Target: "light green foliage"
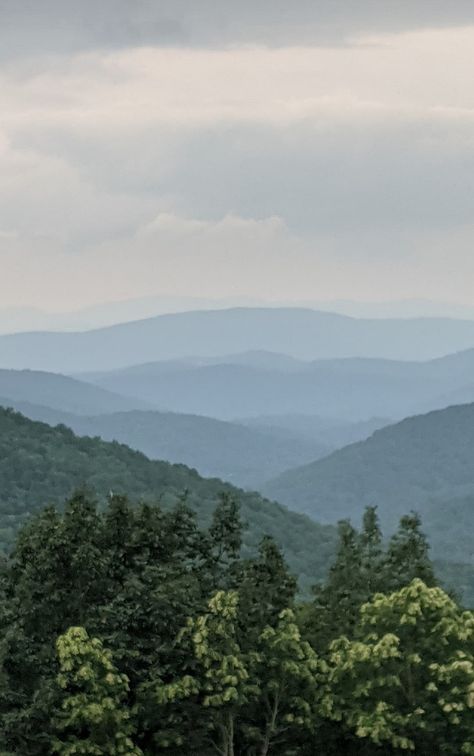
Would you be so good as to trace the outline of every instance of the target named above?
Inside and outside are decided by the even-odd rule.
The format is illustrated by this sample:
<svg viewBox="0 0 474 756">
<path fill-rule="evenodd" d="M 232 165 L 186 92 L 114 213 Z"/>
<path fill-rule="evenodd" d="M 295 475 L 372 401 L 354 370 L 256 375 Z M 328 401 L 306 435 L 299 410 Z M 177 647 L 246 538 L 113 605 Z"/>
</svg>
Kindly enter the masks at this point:
<svg viewBox="0 0 474 756">
<path fill-rule="evenodd" d="M 260 754 L 264 756 L 268 753 L 274 740 L 294 735 L 295 731 L 300 728 L 308 730 L 314 729 L 316 716 L 316 708 L 315 704 L 318 692 L 318 675 L 320 668 L 316 654 L 308 642 L 303 641 L 292 610 L 286 609 L 280 613 L 277 624 L 273 627 L 267 626 L 261 634 L 258 646 L 258 653 L 253 659 L 252 674 L 258 682 L 258 708 L 262 713 L 263 727 L 259 730 L 254 726 L 252 735 L 261 747 Z"/>
<path fill-rule="evenodd" d="M 58 719 L 58 728 L 61 734 L 53 746 L 54 750 L 62 756 L 72 756 L 76 754 L 87 756 L 139 756 L 142 752 L 133 743 L 131 737 L 133 729 L 125 702 L 129 687 L 127 677 L 117 671 L 112 661 L 110 652 L 105 649 L 99 639 L 90 637 L 83 627 L 73 627 L 57 639 L 57 650 L 60 668 L 57 680 L 58 684 L 63 691 L 61 713 Z"/>
<path fill-rule="evenodd" d="M 190 618 L 179 639 L 180 643 L 190 640 L 197 665 L 193 674 L 154 688 L 157 702 L 169 716 L 171 708 L 187 700 L 197 702 L 201 710 L 208 711 L 207 722 L 214 752 L 228 756 L 233 755 L 237 736 L 263 756 L 269 753 L 274 741 L 290 742 L 301 729 L 314 730 L 316 717 L 317 680 L 320 669 L 316 654 L 309 644 L 302 640 L 292 609 L 281 611 L 274 626 L 264 627 L 254 647 L 243 653 L 237 625 L 239 597 L 235 591 L 218 591 L 210 601 L 206 613 L 195 618 Z M 160 742 L 162 746 L 174 743 L 178 747 L 182 742 L 179 737 L 173 740 L 169 730 L 164 730 Z"/>
<path fill-rule="evenodd" d="M 430 588 L 417 578 L 409 586 L 389 595 L 379 594 L 362 607 L 353 640 L 343 637 L 331 643 L 327 690 L 323 698 L 322 711 L 326 716 L 346 723 L 361 738 L 366 738 L 379 745 L 386 744 L 396 749 L 428 754 L 441 752 L 448 754 L 474 753 L 474 616 L 471 612 L 464 612 L 439 588 Z"/>
<path fill-rule="evenodd" d="M 203 706 L 221 707 L 230 704 L 239 704 L 243 702 L 248 692 L 248 683 L 249 675 L 246 663 L 236 639 L 236 623 L 238 604 L 238 594 L 234 591 L 226 592 L 220 591 L 209 601 L 209 612 L 189 622 L 188 630 L 191 634 L 197 660 L 201 663 L 204 672 L 203 689 Z"/>
<path fill-rule="evenodd" d="M 249 680 L 248 659 L 242 652 L 237 640 L 238 594 L 234 591 L 219 591 L 209 601 L 207 613 L 194 618 L 190 618 L 180 637 L 181 641 L 190 640 L 197 666 L 194 678 L 186 676 L 176 681 L 157 688 L 157 699 L 160 704 L 169 704 L 175 701 L 195 695 L 199 696 L 199 704 L 209 711 L 208 725 L 211 735 L 215 752 L 227 756 L 234 754 L 235 722 L 238 710 L 256 693 Z"/>
</svg>

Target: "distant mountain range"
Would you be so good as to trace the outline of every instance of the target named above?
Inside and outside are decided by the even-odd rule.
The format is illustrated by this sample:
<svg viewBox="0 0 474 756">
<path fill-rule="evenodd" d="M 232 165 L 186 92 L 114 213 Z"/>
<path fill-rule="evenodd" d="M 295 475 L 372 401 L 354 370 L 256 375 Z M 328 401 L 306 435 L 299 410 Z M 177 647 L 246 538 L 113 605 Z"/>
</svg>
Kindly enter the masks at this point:
<svg viewBox="0 0 474 756">
<path fill-rule="evenodd" d="M 179 359 L 188 355 L 221 357 L 226 354 L 257 350 L 281 353 L 305 360 L 364 357 L 405 360 L 426 360 L 474 347 L 474 321 L 442 318 L 392 319 L 360 319 L 308 309 L 288 308 L 236 308 L 225 310 L 201 311 L 172 314 L 91 331 L 66 333 L 52 332 L 24 333 L 0 336 L 0 367 L 41 369 L 65 373 L 114 369 L 146 362 Z"/>
<path fill-rule="evenodd" d="M 385 528 L 393 528 L 401 514 L 413 509 L 421 513 L 425 529 L 430 538 L 435 556 L 442 559 L 452 555 L 456 560 L 474 563 L 474 543 L 472 537 L 474 530 L 474 404 L 457 406 L 411 418 L 377 431 L 367 440 L 350 445 L 314 463 L 288 471 L 264 486 L 262 490 L 265 495 L 306 513 L 318 521 L 333 523 L 341 518 L 350 517 L 358 521 L 366 505 L 376 505 Z"/>
<path fill-rule="evenodd" d="M 278 416 L 305 415 L 336 418 L 341 424 L 371 420 L 375 417 L 396 419 L 474 399 L 474 383 L 468 384 L 474 374 L 474 349 L 424 362 L 353 358 L 307 362 L 292 357 L 260 351 L 209 359 L 197 358 L 149 363 L 118 370 L 85 374 L 79 376 L 106 390 L 153 404 L 163 410 L 201 414 L 228 420 L 261 416 Z"/>
<path fill-rule="evenodd" d="M 238 307 L 299 308 L 313 309 L 360 318 L 409 318 L 430 317 L 441 318 L 474 319 L 474 307 L 451 303 L 416 299 L 370 302 L 348 300 L 290 301 L 270 301 L 262 299 L 236 297 L 216 299 L 197 297 L 160 295 L 106 302 L 71 311 L 57 312 L 31 307 L 14 307 L 0 308 L 0 334 L 15 333 L 25 331 L 68 331 L 87 330 L 106 327 L 120 323 L 144 319 L 160 315 L 188 311 L 226 309 Z"/>
</svg>

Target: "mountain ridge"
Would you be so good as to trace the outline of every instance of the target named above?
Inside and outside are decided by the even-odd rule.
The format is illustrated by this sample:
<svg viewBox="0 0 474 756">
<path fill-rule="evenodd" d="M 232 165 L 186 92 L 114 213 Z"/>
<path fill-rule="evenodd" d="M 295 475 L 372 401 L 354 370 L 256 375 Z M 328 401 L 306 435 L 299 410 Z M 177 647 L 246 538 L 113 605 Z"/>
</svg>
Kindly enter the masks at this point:
<svg viewBox="0 0 474 756">
<path fill-rule="evenodd" d="M 26 402 L 13 401 L 0 395 L 0 406 L 14 409 L 29 418 L 53 426 L 64 425 L 80 436 L 99 437 L 105 441 L 117 441 L 145 454 L 150 459 L 167 461 L 172 464 L 184 464 L 196 470 L 204 477 L 218 478 L 246 489 L 255 489 L 269 477 L 275 475 L 291 466 L 323 456 L 331 451 L 334 446 L 325 446 L 320 440 L 294 436 L 284 437 L 269 430 L 252 428 L 242 425 L 202 416 L 149 410 L 132 410 L 95 415 L 77 415 Z"/>
<path fill-rule="evenodd" d="M 408 418 L 375 431 L 369 438 L 336 451 L 319 461 L 287 471 L 262 487 L 263 494 L 284 503 L 291 501 L 291 506 L 322 522 L 335 523 L 338 519 L 347 517 L 359 519 L 365 506 L 377 505 L 384 529 L 393 529 L 399 517 L 405 512 L 415 509 L 422 515 L 424 527 L 433 545 L 435 556 L 442 556 L 440 545 L 443 541 L 447 524 L 452 528 L 457 540 L 452 539 L 451 548 L 457 547 L 461 561 L 474 561 L 474 550 L 470 543 L 465 546 L 465 533 L 473 533 L 474 526 L 474 404 L 455 406 Z M 449 511 L 458 512 L 450 518 Z"/>
<path fill-rule="evenodd" d="M 65 426 L 53 428 L 45 423 L 35 422 L 14 411 L 0 408 L 0 547 L 10 546 L 16 530 L 33 514 L 48 504 L 62 505 L 77 487 L 89 487 L 103 503 L 111 491 L 129 495 L 131 499 L 159 503 L 166 509 L 184 499 L 197 514 L 200 522 L 206 525 L 221 494 L 229 494 L 240 503 L 243 521 L 246 525 L 244 535 L 244 554 L 257 548 L 260 538 L 271 534 L 283 549 L 294 574 L 299 575 L 306 588 L 325 574 L 335 546 L 337 532 L 330 526 L 321 526 L 281 505 L 266 500 L 258 493 L 245 492 L 218 479 L 206 479 L 185 465 L 149 460 L 145 455 L 122 444 L 77 436 Z"/>
<path fill-rule="evenodd" d="M 409 361 L 353 357 L 305 361 L 265 352 L 238 354 L 219 359 L 191 358 L 180 360 L 148 363 L 110 371 L 80 374 L 81 379 L 123 395 L 139 398 L 167 410 L 207 415 L 227 420 L 263 415 L 290 414 L 322 415 L 337 417 L 344 421 L 364 421 L 376 416 L 396 419 L 456 403 L 456 393 L 470 398 L 470 390 L 465 390 L 468 377 L 474 370 L 474 348 L 433 360 Z"/>
<path fill-rule="evenodd" d="M 93 370 L 107 370 L 155 360 L 170 359 L 192 353 L 208 357 L 256 349 L 287 354 L 298 359 L 332 358 L 358 356 L 403 359 L 428 359 L 474 346 L 474 321 L 449 318 L 378 319 L 358 318 L 305 308 L 251 308 L 242 307 L 168 314 L 87 331 L 67 332 L 29 332 L 0 336 L 0 367 L 45 369 L 65 373 Z"/>
</svg>

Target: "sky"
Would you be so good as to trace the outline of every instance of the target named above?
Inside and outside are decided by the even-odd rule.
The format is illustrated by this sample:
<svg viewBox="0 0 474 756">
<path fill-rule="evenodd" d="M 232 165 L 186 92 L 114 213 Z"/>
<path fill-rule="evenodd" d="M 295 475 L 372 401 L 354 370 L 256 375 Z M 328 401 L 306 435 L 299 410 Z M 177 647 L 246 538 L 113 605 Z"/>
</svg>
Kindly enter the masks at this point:
<svg viewBox="0 0 474 756">
<path fill-rule="evenodd" d="M 474 3 L 454 0 L 358 0 L 253 0 L 100 0 L 0 0 L 0 308 L 39 308 L 60 312 L 114 301 L 157 296 L 226 301 L 426 300 L 474 306 L 474 87 Z"/>
</svg>

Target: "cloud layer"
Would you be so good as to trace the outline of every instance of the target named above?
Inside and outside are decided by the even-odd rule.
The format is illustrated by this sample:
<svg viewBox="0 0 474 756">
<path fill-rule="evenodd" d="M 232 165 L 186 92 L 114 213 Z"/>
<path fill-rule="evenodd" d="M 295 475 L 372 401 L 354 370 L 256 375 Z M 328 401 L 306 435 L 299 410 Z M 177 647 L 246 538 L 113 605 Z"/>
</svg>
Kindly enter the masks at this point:
<svg viewBox="0 0 474 756">
<path fill-rule="evenodd" d="M 394 33 L 416 29 L 469 25 L 474 23 L 474 9 L 471 0 L 373 0 L 270 0 L 164 0 L 80 0 L 0 0 L 0 48 L 5 56 L 29 56 L 46 52 L 68 53 L 92 49 L 115 49 L 141 46 L 218 47 L 259 45 L 280 47 L 310 45 L 348 45 L 354 36 L 370 33 Z"/>
<path fill-rule="evenodd" d="M 283 15 L 283 5 L 276 2 L 268 19 L 259 4 L 232 3 L 224 19 L 215 3 L 202 3 L 199 17 L 191 3 L 134 3 L 103 3 L 95 13 L 94 31 L 86 32 L 86 4 L 44 2 L 40 19 L 37 3 L 0 1 L 1 35 L 8 29 L 19 44 L 0 60 L 0 299 L 4 305 L 78 307 L 102 301 L 161 293 L 184 296 L 298 299 L 426 297 L 471 302 L 474 189 L 474 96 L 470 83 L 474 45 L 470 3 L 410 3 L 384 4 L 384 13 L 375 12 L 375 4 L 336 3 L 300 3 L 300 14 Z M 56 27 L 63 29 L 63 47 L 56 38 Z"/>
</svg>

